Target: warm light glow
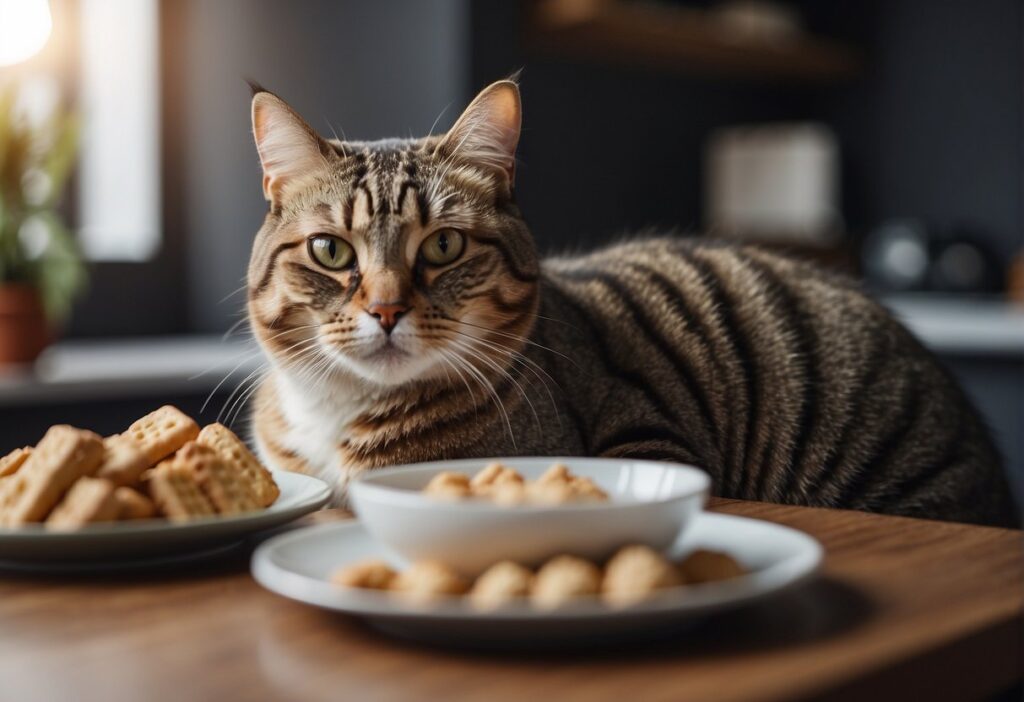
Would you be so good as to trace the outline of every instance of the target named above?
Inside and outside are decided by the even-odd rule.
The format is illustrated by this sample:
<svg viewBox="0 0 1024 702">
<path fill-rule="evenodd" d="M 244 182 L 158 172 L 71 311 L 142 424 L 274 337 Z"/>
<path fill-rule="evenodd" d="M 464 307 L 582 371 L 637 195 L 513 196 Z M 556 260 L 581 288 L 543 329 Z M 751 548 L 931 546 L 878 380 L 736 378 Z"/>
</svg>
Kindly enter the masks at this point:
<svg viewBox="0 0 1024 702">
<path fill-rule="evenodd" d="M 0 66 L 11 65 L 28 59 L 42 49 L 50 35 L 52 23 L 48 0 L 0 0 Z"/>
</svg>

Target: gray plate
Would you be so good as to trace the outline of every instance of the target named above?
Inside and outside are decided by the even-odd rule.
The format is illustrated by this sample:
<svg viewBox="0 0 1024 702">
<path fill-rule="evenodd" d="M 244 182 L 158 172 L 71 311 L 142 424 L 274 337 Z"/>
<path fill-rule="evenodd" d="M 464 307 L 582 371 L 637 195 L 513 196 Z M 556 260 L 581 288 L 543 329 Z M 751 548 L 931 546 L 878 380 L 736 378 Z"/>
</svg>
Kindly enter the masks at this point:
<svg viewBox="0 0 1024 702">
<path fill-rule="evenodd" d="M 249 534 L 284 524 L 323 506 L 331 496 L 328 486 L 317 478 L 295 473 L 275 472 L 273 476 L 281 491 L 278 500 L 267 509 L 237 516 L 209 518 L 180 523 L 159 519 L 101 524 L 70 532 L 49 531 L 42 525 L 31 525 L 15 529 L 0 529 L 0 561 L 31 563 L 87 563 L 97 561 L 109 562 L 121 559 L 155 559 L 220 546 L 240 539 Z"/>
</svg>

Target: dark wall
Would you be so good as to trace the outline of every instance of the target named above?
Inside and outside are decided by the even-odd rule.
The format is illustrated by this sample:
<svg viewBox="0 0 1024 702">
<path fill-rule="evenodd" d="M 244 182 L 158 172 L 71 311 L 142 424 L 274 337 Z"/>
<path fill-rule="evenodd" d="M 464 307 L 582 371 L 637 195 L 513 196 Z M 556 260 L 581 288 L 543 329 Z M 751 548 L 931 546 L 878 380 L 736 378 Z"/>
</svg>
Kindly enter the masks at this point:
<svg viewBox="0 0 1024 702">
<path fill-rule="evenodd" d="M 701 158 L 704 140 L 717 126 L 796 118 L 806 110 L 806 91 L 791 86 L 712 80 L 687 75 L 618 65 L 611 61 L 578 61 L 550 51 L 535 50 L 524 41 L 520 28 L 525 21 L 518 4 L 486 0 L 472 3 L 472 75 L 475 88 L 523 67 L 521 86 L 524 104 L 524 127 L 520 150 L 516 194 L 542 250 L 583 247 L 645 228 L 695 230 L 701 226 Z"/>
<path fill-rule="evenodd" d="M 332 129 L 351 138 L 375 138 L 425 133 L 445 106 L 464 102 L 467 78 L 466 9 L 464 0 L 360 2 L 356 0 L 304 0 L 286 3 L 275 0 L 175 0 L 182 14 L 175 53 L 182 64 L 180 88 L 174 92 L 182 104 L 167 107 L 184 122 L 176 128 L 181 143 L 181 199 L 169 205 L 183 208 L 181 227 L 187 240 L 188 312 L 193 331 L 222 331 L 234 321 L 245 300 L 242 292 L 221 301 L 242 285 L 252 240 L 266 211 L 257 156 L 252 141 L 249 113 L 249 90 L 243 79 L 256 80 L 291 103 L 315 128 L 330 136 Z"/>
<path fill-rule="evenodd" d="M 871 227 L 890 217 L 919 217 L 938 231 L 968 225 L 1004 260 L 1024 245 L 1024 180 L 1024 53 L 1022 4 L 1017 0 L 987 0 L 978 3 L 959 0 L 893 0 L 875 5 L 858 2 L 808 3 L 808 13 L 835 34 L 855 26 L 854 39 L 865 47 L 868 61 L 865 76 L 849 86 L 830 89 L 817 97 L 810 113 L 831 123 L 840 135 L 845 163 L 845 214 L 856 231 Z"/>
<path fill-rule="evenodd" d="M 1016 0 L 978 2 L 918 0 L 800 2 L 809 29 L 863 46 L 866 70 L 855 80 L 823 86 L 717 80 L 545 53 L 522 44 L 519 4 L 487 0 L 472 3 L 472 81 L 475 88 L 523 66 L 524 126 L 518 188 L 525 213 L 543 247 L 587 244 L 646 226 L 696 228 L 702 221 L 701 159 L 704 140 L 716 127 L 776 120 L 822 120 L 836 129 L 842 149 L 844 214 L 855 239 L 887 217 L 919 217 L 940 228 L 971 224 L 1003 259 L 1022 243 L 1022 142 L 1024 81 L 1021 4 Z"/>
</svg>

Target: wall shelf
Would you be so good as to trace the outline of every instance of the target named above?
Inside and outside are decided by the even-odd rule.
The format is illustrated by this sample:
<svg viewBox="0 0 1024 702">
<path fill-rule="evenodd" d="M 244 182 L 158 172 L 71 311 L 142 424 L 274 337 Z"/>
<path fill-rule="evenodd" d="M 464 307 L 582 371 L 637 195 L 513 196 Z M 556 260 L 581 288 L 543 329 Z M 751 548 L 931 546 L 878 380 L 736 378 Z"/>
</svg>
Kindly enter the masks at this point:
<svg viewBox="0 0 1024 702">
<path fill-rule="evenodd" d="M 805 35 L 770 42 L 736 35 L 706 11 L 651 2 L 624 2 L 617 0 L 538 0 L 532 4 L 527 29 L 529 42 L 536 48 L 581 57 L 705 75 L 753 79 L 822 83 L 849 79 L 859 74 L 862 67 L 862 55 L 854 48 L 836 41 Z"/>
</svg>

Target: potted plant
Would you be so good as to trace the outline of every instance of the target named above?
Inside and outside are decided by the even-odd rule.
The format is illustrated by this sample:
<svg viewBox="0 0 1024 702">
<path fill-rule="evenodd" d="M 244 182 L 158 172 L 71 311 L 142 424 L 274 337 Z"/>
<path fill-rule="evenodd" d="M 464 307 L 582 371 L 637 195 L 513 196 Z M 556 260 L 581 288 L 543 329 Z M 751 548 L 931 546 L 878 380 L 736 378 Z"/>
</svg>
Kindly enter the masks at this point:
<svg viewBox="0 0 1024 702">
<path fill-rule="evenodd" d="M 45 119 L 33 119 L 17 105 L 17 89 L 12 85 L 0 91 L 0 365 L 32 362 L 51 340 L 56 326 L 68 313 L 74 297 L 85 284 L 86 274 L 80 251 L 57 209 L 75 159 L 78 137 L 77 118 L 64 107 L 57 107 Z"/>
</svg>

